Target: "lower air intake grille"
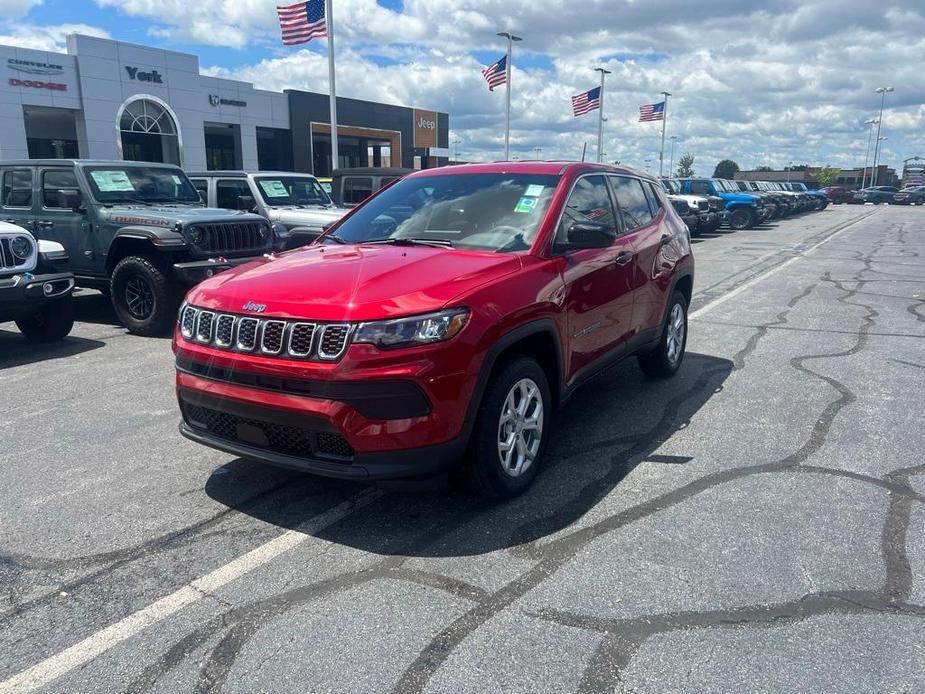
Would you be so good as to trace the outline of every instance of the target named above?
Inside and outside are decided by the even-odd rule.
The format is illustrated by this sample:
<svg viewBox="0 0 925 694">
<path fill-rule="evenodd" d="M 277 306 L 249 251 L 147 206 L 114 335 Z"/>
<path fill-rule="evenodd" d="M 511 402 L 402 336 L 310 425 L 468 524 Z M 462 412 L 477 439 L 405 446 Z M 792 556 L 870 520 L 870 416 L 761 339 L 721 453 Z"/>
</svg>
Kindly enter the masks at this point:
<svg viewBox="0 0 925 694">
<path fill-rule="evenodd" d="M 189 403 L 183 403 L 184 418 L 191 427 L 201 430 L 221 439 L 281 454 L 304 458 L 317 456 L 348 461 L 355 455 L 353 449 L 341 435 L 333 432 L 320 432 L 300 427 L 245 417 Z"/>
</svg>

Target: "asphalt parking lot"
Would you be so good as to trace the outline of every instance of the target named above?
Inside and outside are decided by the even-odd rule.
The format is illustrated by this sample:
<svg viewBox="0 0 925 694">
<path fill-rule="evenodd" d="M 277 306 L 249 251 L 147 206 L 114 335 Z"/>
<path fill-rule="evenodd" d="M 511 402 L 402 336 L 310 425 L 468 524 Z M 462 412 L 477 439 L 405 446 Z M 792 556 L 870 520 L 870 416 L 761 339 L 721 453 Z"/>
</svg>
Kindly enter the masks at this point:
<svg viewBox="0 0 925 694">
<path fill-rule="evenodd" d="M 8 325 L 0 326 L 0 366 L 3 480 L 0 490 L 0 693 L 40 689 L 65 692 L 273 692 L 924 691 L 925 661 L 925 211 L 917 208 L 840 206 L 746 231 L 718 233 L 696 240 L 697 274 L 686 363 L 675 379 L 646 382 L 632 361 L 585 387 L 562 414 L 543 474 L 528 494 L 506 504 L 487 504 L 456 490 L 404 495 L 289 473 L 198 446 L 179 437 L 169 340 L 126 335 L 99 293 L 81 292 L 74 335 L 62 344 L 35 351 Z"/>
</svg>

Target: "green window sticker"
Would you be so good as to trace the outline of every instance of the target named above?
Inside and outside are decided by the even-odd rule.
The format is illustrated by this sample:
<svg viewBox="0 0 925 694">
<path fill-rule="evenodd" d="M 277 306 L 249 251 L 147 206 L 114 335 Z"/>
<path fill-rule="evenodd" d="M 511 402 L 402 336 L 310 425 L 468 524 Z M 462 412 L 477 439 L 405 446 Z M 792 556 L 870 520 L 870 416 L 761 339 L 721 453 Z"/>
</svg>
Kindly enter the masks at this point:
<svg viewBox="0 0 925 694">
<path fill-rule="evenodd" d="M 530 197 L 524 196 L 519 201 L 515 207 L 514 211 L 517 213 L 523 213 L 530 214 L 534 212 L 538 203 L 538 199 L 535 197 Z"/>
<path fill-rule="evenodd" d="M 101 192 L 120 192 L 135 191 L 133 184 L 125 172 L 118 170 L 111 171 L 103 170 L 96 170 L 89 173 Z"/>
<path fill-rule="evenodd" d="M 264 192 L 268 197 L 275 198 L 289 197 L 289 193 L 282 181 L 278 180 L 261 180 L 259 183 Z"/>
</svg>

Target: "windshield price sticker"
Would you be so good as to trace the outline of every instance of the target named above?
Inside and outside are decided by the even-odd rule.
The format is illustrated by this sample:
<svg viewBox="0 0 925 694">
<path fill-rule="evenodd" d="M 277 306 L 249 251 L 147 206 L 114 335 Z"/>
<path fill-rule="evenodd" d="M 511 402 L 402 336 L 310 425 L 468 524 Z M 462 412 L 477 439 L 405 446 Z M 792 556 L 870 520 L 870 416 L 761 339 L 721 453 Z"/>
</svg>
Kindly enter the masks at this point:
<svg viewBox="0 0 925 694">
<path fill-rule="evenodd" d="M 527 197 L 538 197 L 543 194 L 544 189 L 544 185 L 534 184 L 530 184 L 526 189 L 524 196 Z"/>
<path fill-rule="evenodd" d="M 267 196 L 274 198 L 289 197 L 289 193 L 282 181 L 278 180 L 262 180 L 259 182 L 261 187 Z"/>
<path fill-rule="evenodd" d="M 538 203 L 538 198 L 524 196 L 518 202 L 514 210 L 517 213 L 523 213 L 530 214 L 535 211 Z"/>
<path fill-rule="evenodd" d="M 125 172 L 116 170 L 117 171 L 93 171 L 89 173 L 101 192 L 135 192 L 134 186 Z"/>
</svg>

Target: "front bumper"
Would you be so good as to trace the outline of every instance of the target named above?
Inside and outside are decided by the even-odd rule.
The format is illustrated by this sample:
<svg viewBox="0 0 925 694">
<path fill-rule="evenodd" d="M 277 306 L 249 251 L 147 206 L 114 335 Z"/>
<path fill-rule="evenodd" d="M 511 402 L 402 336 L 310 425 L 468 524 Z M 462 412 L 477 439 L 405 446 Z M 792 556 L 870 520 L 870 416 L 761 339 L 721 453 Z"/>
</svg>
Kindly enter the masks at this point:
<svg viewBox="0 0 925 694">
<path fill-rule="evenodd" d="M 74 279 L 72 273 L 59 273 L 36 275 L 24 273 L 15 276 L 0 278 L 0 321 L 14 320 L 26 316 L 35 314 L 46 302 L 69 296 L 74 287 Z"/>
<path fill-rule="evenodd" d="M 175 276 L 181 283 L 191 286 L 200 282 L 221 272 L 259 259 L 264 256 L 254 256 L 250 257 L 226 259 L 222 257 L 212 258 L 206 260 L 175 263 L 171 266 Z"/>
</svg>

